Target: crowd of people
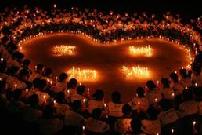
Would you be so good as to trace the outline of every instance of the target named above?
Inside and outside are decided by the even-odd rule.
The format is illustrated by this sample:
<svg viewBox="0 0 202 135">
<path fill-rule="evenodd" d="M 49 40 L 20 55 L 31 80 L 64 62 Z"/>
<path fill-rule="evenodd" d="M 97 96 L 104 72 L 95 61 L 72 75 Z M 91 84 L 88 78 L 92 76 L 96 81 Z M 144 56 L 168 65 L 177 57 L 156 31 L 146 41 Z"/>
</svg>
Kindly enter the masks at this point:
<svg viewBox="0 0 202 135">
<path fill-rule="evenodd" d="M 1 131 L 7 134 L 15 133 L 26 134 L 40 134 L 44 135 L 59 134 L 70 134 L 75 135 L 84 134 L 88 135 L 115 134 L 135 135 L 142 134 L 152 135 L 169 134 L 202 134 L 202 54 L 200 50 L 200 34 L 187 24 L 183 24 L 178 16 L 174 17 L 170 15 L 160 16 L 151 15 L 151 18 L 145 13 L 138 15 L 136 14 L 130 15 L 126 13 L 123 15 L 111 12 L 108 14 L 102 12 L 86 10 L 82 11 L 76 8 L 68 10 L 58 10 L 55 4 L 51 12 L 44 11 L 38 8 L 30 9 L 26 7 L 20 10 L 14 9 L 5 9 L 5 13 L 1 13 L 1 18 L 0 26 L 1 30 L 0 45 L 0 105 Z M 158 84 L 151 80 L 147 81 L 144 87 L 138 87 L 136 90 L 136 96 L 127 103 L 122 103 L 121 94 L 116 91 L 112 92 L 110 101 L 106 103 L 103 89 L 97 89 L 89 92 L 84 85 L 77 84 L 77 78 L 69 78 L 69 74 L 63 73 L 53 77 L 54 69 L 48 67 L 42 63 L 36 65 L 34 69 L 30 68 L 31 61 L 25 57 L 20 51 L 19 43 L 23 40 L 37 34 L 48 32 L 56 32 L 58 31 L 72 31 L 85 34 L 92 37 L 95 41 L 105 43 L 138 38 L 159 37 L 164 37 L 170 40 L 174 40 L 190 48 L 195 57 L 190 69 L 183 68 L 173 72 L 166 78 L 162 78 Z"/>
</svg>

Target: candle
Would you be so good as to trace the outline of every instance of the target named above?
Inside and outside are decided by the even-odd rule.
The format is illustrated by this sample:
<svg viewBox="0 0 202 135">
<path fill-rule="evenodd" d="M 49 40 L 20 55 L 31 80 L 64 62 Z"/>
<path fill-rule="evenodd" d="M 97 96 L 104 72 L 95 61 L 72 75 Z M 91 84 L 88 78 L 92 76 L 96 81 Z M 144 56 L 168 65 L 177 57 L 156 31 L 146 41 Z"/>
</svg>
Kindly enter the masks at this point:
<svg viewBox="0 0 202 135">
<path fill-rule="evenodd" d="M 175 97 L 175 93 L 173 91 L 172 96 L 173 97 Z"/>
<path fill-rule="evenodd" d="M 198 85 L 197 83 L 194 84 L 196 88 Z"/>
<path fill-rule="evenodd" d="M 104 102 L 104 108 L 108 107 L 107 106 L 106 102 L 105 104 Z"/>
<path fill-rule="evenodd" d="M 158 102 L 158 98 L 155 98 L 155 102 Z"/>
<path fill-rule="evenodd" d="M 2 61 L 5 59 L 1 58 L 1 62 Z"/>
<path fill-rule="evenodd" d="M 56 100 L 53 101 L 54 103 L 55 106 L 57 102 L 56 101 Z"/>
<path fill-rule="evenodd" d="M 82 129 L 84 132 L 86 128 L 83 124 Z"/>
<path fill-rule="evenodd" d="M 174 133 L 174 129 L 171 129 L 171 133 L 173 134 Z"/>
<path fill-rule="evenodd" d="M 1 81 L 4 79 L 0 78 L 0 82 Z"/>
</svg>

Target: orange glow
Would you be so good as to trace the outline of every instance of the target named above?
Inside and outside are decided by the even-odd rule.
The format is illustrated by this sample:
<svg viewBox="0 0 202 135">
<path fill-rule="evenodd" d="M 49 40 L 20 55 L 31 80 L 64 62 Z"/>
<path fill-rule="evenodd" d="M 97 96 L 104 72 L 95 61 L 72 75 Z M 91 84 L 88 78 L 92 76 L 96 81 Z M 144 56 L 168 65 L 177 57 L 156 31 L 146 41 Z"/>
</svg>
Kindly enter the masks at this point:
<svg viewBox="0 0 202 135">
<path fill-rule="evenodd" d="M 123 66 L 122 69 L 122 71 L 124 75 L 126 78 L 127 79 L 132 80 L 137 78 L 142 79 L 146 79 L 151 77 L 151 72 L 148 68 L 148 67 L 133 66 L 131 67 Z"/>
<path fill-rule="evenodd" d="M 71 68 L 66 72 L 69 74 L 70 78 L 76 78 L 78 81 L 83 82 L 96 82 L 98 79 L 98 75 L 97 71 L 93 69 L 82 68 L 76 67 L 78 68 L 73 67 Z"/>
<path fill-rule="evenodd" d="M 134 57 L 139 56 L 151 57 L 153 55 L 153 51 L 150 45 L 142 47 L 130 46 L 128 48 L 129 54 L 132 56 L 136 56 Z"/>
<path fill-rule="evenodd" d="M 53 46 L 52 52 L 53 56 L 59 57 L 62 56 L 74 56 L 76 53 L 75 49 L 76 51 L 76 46 L 70 46 L 62 45 L 58 45 L 54 47 Z"/>
</svg>

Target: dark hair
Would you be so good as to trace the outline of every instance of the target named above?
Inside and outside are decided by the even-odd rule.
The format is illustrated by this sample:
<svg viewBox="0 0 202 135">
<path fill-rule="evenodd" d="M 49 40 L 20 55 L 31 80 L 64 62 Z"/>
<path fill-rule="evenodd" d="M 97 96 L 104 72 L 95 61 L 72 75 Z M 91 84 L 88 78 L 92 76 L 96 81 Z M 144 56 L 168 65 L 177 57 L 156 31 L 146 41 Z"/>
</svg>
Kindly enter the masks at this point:
<svg viewBox="0 0 202 135">
<path fill-rule="evenodd" d="M 52 73 L 52 69 L 48 67 L 44 69 L 43 75 L 47 77 L 49 77 Z"/>
<path fill-rule="evenodd" d="M 77 94 L 82 95 L 85 91 L 86 87 L 83 85 L 81 85 L 77 87 Z"/>
<path fill-rule="evenodd" d="M 37 64 L 36 69 L 38 71 L 42 71 L 44 67 L 44 65 L 42 64 Z"/>
<path fill-rule="evenodd" d="M 168 78 L 161 78 L 161 83 L 162 83 L 164 88 L 169 88 L 170 86 Z"/>
<path fill-rule="evenodd" d="M 153 90 L 157 87 L 156 86 L 152 80 L 150 80 L 146 82 L 146 86 L 150 89 L 148 90 Z"/>
<path fill-rule="evenodd" d="M 132 109 L 130 105 L 128 104 L 124 104 L 123 108 L 122 106 L 122 111 L 124 115 L 130 115 L 132 111 Z"/>
<path fill-rule="evenodd" d="M 55 98 L 58 104 L 59 103 L 60 104 L 64 104 L 65 102 L 65 96 L 64 92 L 60 92 L 56 94 Z"/>
<path fill-rule="evenodd" d="M 31 61 L 28 59 L 24 59 L 23 62 L 23 66 L 29 67 L 28 66 L 30 65 Z"/>
<path fill-rule="evenodd" d="M 144 97 L 145 92 L 143 87 L 139 87 L 136 89 L 136 93 L 138 94 L 138 97 Z"/>
<path fill-rule="evenodd" d="M 173 71 L 170 75 L 170 77 L 174 82 L 178 83 L 179 82 L 179 78 L 177 74 L 174 72 Z"/>
<path fill-rule="evenodd" d="M 48 119 L 53 117 L 53 115 L 55 111 L 56 110 L 52 107 L 54 106 L 48 105 L 46 105 L 43 111 L 43 116 L 44 118 L 48 118 Z"/>
<path fill-rule="evenodd" d="M 19 69 L 20 68 L 16 66 L 12 66 L 7 69 L 7 74 L 10 75 L 16 75 Z"/>
<path fill-rule="evenodd" d="M 77 79 L 73 78 L 71 78 L 67 84 L 67 88 L 71 89 L 72 88 L 76 88 L 77 84 Z"/>
<path fill-rule="evenodd" d="M 38 107 L 39 103 L 39 99 L 37 94 L 34 94 L 30 96 L 27 101 L 29 103 L 27 104 L 31 104 L 29 105 L 34 108 Z"/>
<path fill-rule="evenodd" d="M 94 92 L 93 96 L 95 99 L 96 100 L 103 100 L 104 96 L 104 94 L 103 90 L 99 89 L 97 89 L 95 93 Z"/>
<path fill-rule="evenodd" d="M 0 93 L 1 93 L 5 90 L 6 86 L 6 81 L 5 80 L 1 78 L 0 83 Z"/>
<path fill-rule="evenodd" d="M 61 82 L 62 82 L 68 78 L 66 77 L 68 77 L 66 73 L 61 73 L 59 76 L 58 81 Z"/>
<path fill-rule="evenodd" d="M 187 101 L 192 99 L 193 98 L 193 94 L 191 89 L 190 88 L 188 89 L 184 89 L 182 94 L 183 100 L 183 101 Z"/>
<path fill-rule="evenodd" d="M 115 91 L 116 92 L 113 92 L 111 96 L 112 100 L 113 103 L 117 104 L 121 103 L 121 94 L 119 92 Z"/>
<path fill-rule="evenodd" d="M 102 113 L 102 110 L 99 108 L 95 108 L 97 109 L 93 109 L 92 113 L 92 117 L 95 119 L 99 119 Z"/>
<path fill-rule="evenodd" d="M 45 79 L 35 78 L 33 81 L 34 88 L 37 88 L 43 90 L 47 84 L 46 80 Z"/>
</svg>

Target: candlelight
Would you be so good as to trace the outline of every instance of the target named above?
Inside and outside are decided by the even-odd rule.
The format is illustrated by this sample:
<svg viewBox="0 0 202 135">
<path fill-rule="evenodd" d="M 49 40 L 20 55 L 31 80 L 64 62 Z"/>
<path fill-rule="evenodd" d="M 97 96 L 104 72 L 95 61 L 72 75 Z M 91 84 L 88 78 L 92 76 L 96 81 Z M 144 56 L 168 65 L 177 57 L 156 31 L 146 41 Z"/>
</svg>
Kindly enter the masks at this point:
<svg viewBox="0 0 202 135">
<path fill-rule="evenodd" d="M 128 67 L 124 66 L 122 67 L 122 71 L 126 77 L 126 78 L 132 80 L 130 79 L 134 79 L 138 78 L 140 79 L 140 78 L 144 79 L 152 77 L 151 76 L 151 71 L 149 71 L 148 67 L 140 67 L 139 65 L 137 66 Z"/>
<path fill-rule="evenodd" d="M 1 58 L 1 62 L 2 61 L 5 59 Z"/>
<path fill-rule="evenodd" d="M 59 57 L 62 56 L 74 56 L 76 53 L 75 49 L 76 51 L 76 46 L 72 46 L 62 45 L 57 45 L 53 47 L 52 52 L 53 56 Z"/>
<path fill-rule="evenodd" d="M 155 102 L 158 102 L 158 98 L 155 98 Z"/>
<path fill-rule="evenodd" d="M 198 85 L 197 83 L 194 84 L 196 88 Z"/>
<path fill-rule="evenodd" d="M 153 51 L 150 45 L 142 47 L 130 46 L 129 45 L 128 50 L 131 56 L 140 56 L 151 57 L 153 55 Z"/>
<path fill-rule="evenodd" d="M 193 128 L 196 124 L 196 121 L 193 121 L 192 125 L 193 123 Z"/>
<path fill-rule="evenodd" d="M 53 102 L 55 106 L 57 102 L 56 101 L 55 99 Z"/>
<path fill-rule="evenodd" d="M 82 130 L 85 131 L 86 127 L 84 126 L 82 126 Z"/>
<path fill-rule="evenodd" d="M 173 134 L 174 133 L 174 129 L 171 129 L 171 133 Z"/>
<path fill-rule="evenodd" d="M 175 97 L 175 93 L 173 91 L 172 96 L 173 97 Z"/>
<path fill-rule="evenodd" d="M 97 71 L 93 69 L 81 68 L 78 67 L 78 68 L 73 67 L 71 68 L 67 71 L 67 74 L 69 74 L 70 78 L 78 78 L 76 79 L 82 82 L 94 82 L 98 80 L 98 75 Z M 81 83 L 80 84 L 81 86 Z"/>
<path fill-rule="evenodd" d="M 107 106 L 106 102 L 105 104 L 104 102 L 104 108 L 108 107 Z"/>
</svg>

